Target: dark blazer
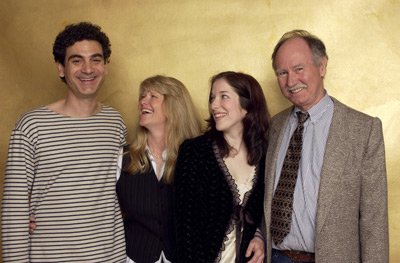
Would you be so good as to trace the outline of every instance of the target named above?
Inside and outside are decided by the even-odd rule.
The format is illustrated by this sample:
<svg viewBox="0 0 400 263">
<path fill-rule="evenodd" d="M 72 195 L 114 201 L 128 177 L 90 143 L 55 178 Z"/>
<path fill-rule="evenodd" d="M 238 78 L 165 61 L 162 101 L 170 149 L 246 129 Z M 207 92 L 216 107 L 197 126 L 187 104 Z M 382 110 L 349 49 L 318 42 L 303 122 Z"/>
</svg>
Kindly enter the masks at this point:
<svg viewBox="0 0 400 263">
<path fill-rule="evenodd" d="M 317 208 L 315 247 L 316 259 L 317 263 L 358 262 L 374 262 L 387 263 L 389 259 L 387 195 L 387 185 L 384 146 L 382 128 L 380 120 L 369 116 L 348 107 L 333 98 L 334 106 L 334 111 L 327 141 L 322 170 Z M 292 107 L 276 115 L 273 119 L 270 133 L 269 144 L 266 160 L 268 164 L 265 175 L 265 200 L 264 207 L 266 226 L 266 233 L 270 233 L 271 209 L 276 163 L 279 149 Z M 271 261 L 271 237 L 267 236 L 267 262 Z"/>
<path fill-rule="evenodd" d="M 227 169 L 221 158 L 217 158 L 212 142 L 204 136 L 187 140 L 181 145 L 176 166 L 174 182 L 176 207 L 176 224 L 178 245 L 177 250 L 177 258 L 179 263 L 207 263 L 218 262 L 227 231 L 232 230 L 235 213 L 242 209 L 242 214 L 252 218 L 255 223 L 244 222 L 242 241 L 240 245 L 240 254 L 236 256 L 243 262 L 247 261 L 244 255 L 250 241 L 253 237 L 256 229 L 262 218 L 262 206 L 264 195 L 264 158 L 262 157 L 260 162 L 257 166 L 254 180 L 253 189 L 249 191 L 242 207 L 238 207 L 239 195 L 234 180 L 229 174 L 227 177 Z"/>
<path fill-rule="evenodd" d="M 121 175 L 117 183 L 117 192 L 122 211 L 125 213 L 124 222 L 127 255 L 137 263 L 152 263 L 158 260 L 162 250 L 167 259 L 174 262 L 174 254 L 176 243 L 173 213 L 173 193 L 171 184 L 167 184 L 162 180 L 158 181 L 153 169 L 144 173 L 130 174 L 122 170 Z M 126 168 L 129 164 L 129 155 L 124 155 L 123 168 Z"/>
</svg>

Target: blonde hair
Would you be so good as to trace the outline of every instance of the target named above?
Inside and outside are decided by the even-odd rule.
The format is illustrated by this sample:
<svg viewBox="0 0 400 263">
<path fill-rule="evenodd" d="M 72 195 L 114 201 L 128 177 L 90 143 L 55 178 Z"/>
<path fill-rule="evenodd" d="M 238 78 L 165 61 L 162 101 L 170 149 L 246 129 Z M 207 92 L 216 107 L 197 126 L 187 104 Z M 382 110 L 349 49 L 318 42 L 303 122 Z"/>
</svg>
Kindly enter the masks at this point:
<svg viewBox="0 0 400 263">
<path fill-rule="evenodd" d="M 163 110 L 167 118 L 165 138 L 167 157 L 163 177 L 166 183 L 171 183 L 173 180 L 173 176 L 179 148 L 180 144 L 186 139 L 198 136 L 201 132 L 201 123 L 200 118 L 189 93 L 183 83 L 176 79 L 171 77 L 158 75 L 146 79 L 140 84 L 139 97 L 139 101 L 142 94 L 149 91 L 156 91 L 164 95 Z M 149 171 L 151 166 L 146 155 L 147 131 L 145 127 L 140 126 L 138 121 L 135 128 L 133 141 L 130 145 L 127 153 L 124 153 L 130 155 L 131 162 L 126 171 L 132 173 Z"/>
</svg>

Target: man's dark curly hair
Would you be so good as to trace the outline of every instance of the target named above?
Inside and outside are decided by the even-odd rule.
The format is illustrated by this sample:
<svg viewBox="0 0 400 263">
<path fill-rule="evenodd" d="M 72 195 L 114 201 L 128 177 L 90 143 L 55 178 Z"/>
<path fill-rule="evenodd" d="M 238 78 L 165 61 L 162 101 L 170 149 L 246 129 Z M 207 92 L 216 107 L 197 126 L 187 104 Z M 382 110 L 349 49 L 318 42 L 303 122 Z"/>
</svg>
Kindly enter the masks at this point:
<svg viewBox="0 0 400 263">
<path fill-rule="evenodd" d="M 58 34 L 54 43 L 53 48 L 53 53 L 55 61 L 60 63 L 65 66 L 66 49 L 74 44 L 79 41 L 86 40 L 93 40 L 99 42 L 102 47 L 104 60 L 105 62 L 109 62 L 109 58 L 111 54 L 110 43 L 109 39 L 105 33 L 101 31 L 101 28 L 97 25 L 92 24 L 88 22 L 79 22 L 81 23 L 67 25 L 63 31 Z"/>
</svg>

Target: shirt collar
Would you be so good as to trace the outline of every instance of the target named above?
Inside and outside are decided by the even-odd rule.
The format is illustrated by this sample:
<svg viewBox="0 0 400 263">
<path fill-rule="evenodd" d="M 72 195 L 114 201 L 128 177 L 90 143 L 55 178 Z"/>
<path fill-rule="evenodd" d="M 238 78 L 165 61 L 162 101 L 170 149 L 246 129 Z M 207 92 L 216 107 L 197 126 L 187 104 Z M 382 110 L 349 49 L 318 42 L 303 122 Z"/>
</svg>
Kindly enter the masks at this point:
<svg viewBox="0 0 400 263">
<path fill-rule="evenodd" d="M 323 98 L 315 105 L 308 110 L 309 115 L 310 115 L 309 119 L 312 123 L 316 123 L 324 114 L 326 112 L 328 108 L 333 106 L 333 102 L 329 95 L 327 91 L 325 89 L 325 94 Z M 296 112 L 301 111 L 296 105 L 294 108 L 291 115 L 292 117 L 297 119 Z"/>
</svg>

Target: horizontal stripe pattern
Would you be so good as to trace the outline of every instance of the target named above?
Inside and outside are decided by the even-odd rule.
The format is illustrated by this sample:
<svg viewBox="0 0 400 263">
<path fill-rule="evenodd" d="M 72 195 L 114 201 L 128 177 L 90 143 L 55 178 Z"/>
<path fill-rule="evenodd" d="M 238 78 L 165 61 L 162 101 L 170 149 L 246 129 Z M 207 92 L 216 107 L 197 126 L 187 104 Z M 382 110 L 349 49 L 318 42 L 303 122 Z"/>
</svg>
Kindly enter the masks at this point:
<svg viewBox="0 0 400 263">
<path fill-rule="evenodd" d="M 125 144 L 126 127 L 119 113 L 110 107 L 102 106 L 101 112 L 88 118 L 72 118 L 60 115 L 44 107 L 40 107 L 21 116 L 11 134 L 7 163 L 2 205 L 2 245 L 4 262 L 121 262 L 125 260 L 125 244 L 122 220 L 115 192 L 117 155 L 120 147 Z M 29 234 L 29 214 L 36 217 L 36 228 L 33 234 Z"/>
</svg>

